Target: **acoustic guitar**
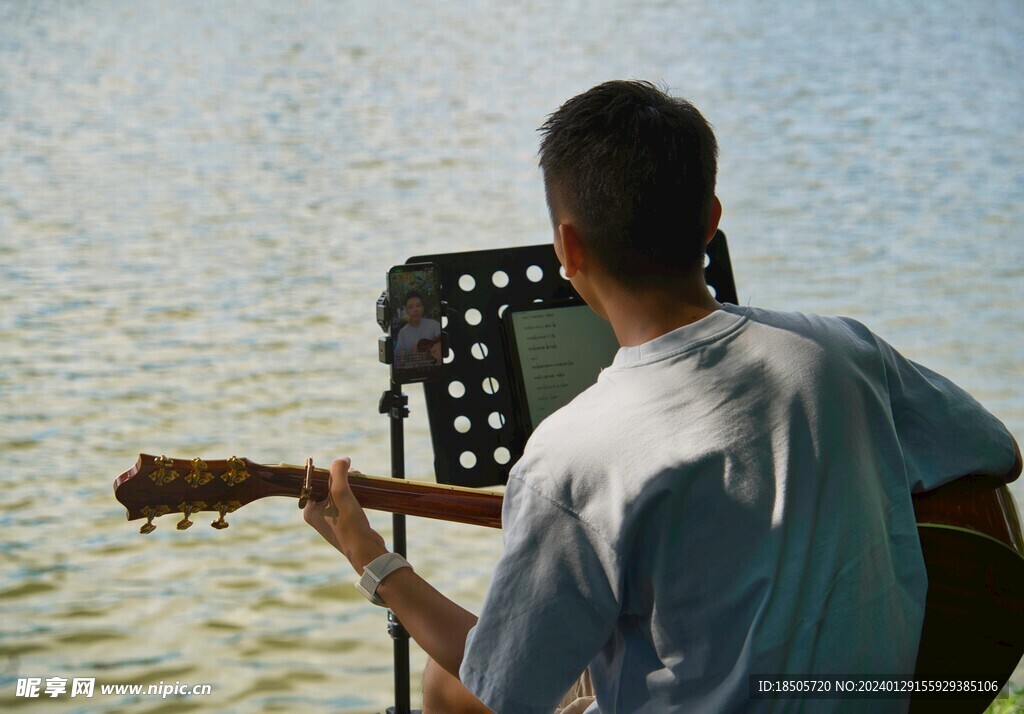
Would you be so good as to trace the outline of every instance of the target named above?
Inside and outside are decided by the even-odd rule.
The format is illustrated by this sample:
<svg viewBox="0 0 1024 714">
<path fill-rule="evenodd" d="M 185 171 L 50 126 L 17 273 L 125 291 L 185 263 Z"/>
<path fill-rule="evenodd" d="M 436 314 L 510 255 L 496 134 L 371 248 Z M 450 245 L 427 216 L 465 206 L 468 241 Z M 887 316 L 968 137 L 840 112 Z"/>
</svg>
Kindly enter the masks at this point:
<svg viewBox="0 0 1024 714">
<path fill-rule="evenodd" d="M 940 488 L 913 496 L 921 544 L 929 579 L 925 618 L 916 670 L 916 679 L 953 680 L 975 679 L 996 680 L 1002 690 L 1024 653 L 1024 539 L 1015 505 L 1007 487 L 987 477 L 966 476 Z M 142 454 L 135 466 L 114 480 L 115 497 L 126 507 L 128 520 L 147 519 L 139 532 L 152 533 L 156 517 L 173 513 L 183 514 L 176 527 L 181 530 L 191 527 L 193 514 L 206 511 L 218 514 L 210 525 L 217 529 L 229 527 L 226 516 L 252 501 L 271 496 L 297 497 L 301 508 L 309 498 L 320 500 L 327 495 L 328 470 L 314 468 L 310 459 L 305 466 L 263 465 L 241 458 L 213 461 L 175 459 Z M 364 508 L 497 528 L 501 527 L 502 494 L 487 491 L 352 473 L 349 478 L 352 491 Z M 910 711 L 945 712 L 981 712 L 998 692 L 986 691 L 973 698 L 943 696 L 942 692 L 914 694 Z"/>
</svg>

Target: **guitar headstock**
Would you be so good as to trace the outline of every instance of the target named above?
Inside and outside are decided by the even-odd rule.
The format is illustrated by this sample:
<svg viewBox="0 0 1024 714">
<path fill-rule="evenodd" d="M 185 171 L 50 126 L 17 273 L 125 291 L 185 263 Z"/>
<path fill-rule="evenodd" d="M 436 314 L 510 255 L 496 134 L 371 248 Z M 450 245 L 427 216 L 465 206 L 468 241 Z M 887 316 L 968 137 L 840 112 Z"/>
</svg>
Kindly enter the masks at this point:
<svg viewBox="0 0 1024 714">
<path fill-rule="evenodd" d="M 228 527 L 226 515 L 257 499 L 275 495 L 299 497 L 302 506 L 309 497 L 322 498 L 326 491 L 325 476 L 315 474 L 310 461 L 305 468 L 293 466 L 266 466 L 233 456 L 229 459 L 206 461 L 199 458 L 188 460 L 141 454 L 135 466 L 114 481 L 115 496 L 127 509 L 128 521 L 146 517 L 147 521 L 139 530 L 143 535 L 156 529 L 152 521 L 159 516 L 172 513 L 183 513 L 183 518 L 176 524 L 179 530 L 188 529 L 193 523 L 189 518 L 194 513 L 207 511 L 219 514 L 210 526 L 219 529 Z"/>
</svg>

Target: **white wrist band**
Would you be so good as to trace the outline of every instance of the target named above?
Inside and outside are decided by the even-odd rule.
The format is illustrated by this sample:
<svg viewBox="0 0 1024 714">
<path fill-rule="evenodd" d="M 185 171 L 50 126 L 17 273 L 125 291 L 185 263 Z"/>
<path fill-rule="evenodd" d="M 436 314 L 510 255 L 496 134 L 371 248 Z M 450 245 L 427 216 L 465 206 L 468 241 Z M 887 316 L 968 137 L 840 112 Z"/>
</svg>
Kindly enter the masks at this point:
<svg viewBox="0 0 1024 714">
<path fill-rule="evenodd" d="M 369 601 L 378 606 L 386 607 L 385 603 L 376 593 L 378 587 L 383 580 L 397 569 L 408 567 L 412 567 L 405 558 L 396 553 L 389 552 L 378 557 L 365 566 L 362 576 L 355 586 Z"/>
</svg>

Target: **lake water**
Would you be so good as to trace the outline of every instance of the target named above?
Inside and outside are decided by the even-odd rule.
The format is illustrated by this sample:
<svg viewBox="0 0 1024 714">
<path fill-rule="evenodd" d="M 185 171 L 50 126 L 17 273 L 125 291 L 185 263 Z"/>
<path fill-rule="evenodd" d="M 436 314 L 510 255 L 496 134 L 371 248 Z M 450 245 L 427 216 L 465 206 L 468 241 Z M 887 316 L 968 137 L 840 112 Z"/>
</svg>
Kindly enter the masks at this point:
<svg viewBox="0 0 1024 714">
<path fill-rule="evenodd" d="M 0 508 L 0 706 L 28 711 L 380 711 L 391 701 L 391 647 L 382 614 L 354 591 L 350 570 L 303 522 L 293 501 L 265 499 L 230 517 L 231 529 L 176 531 L 170 517 L 146 538 L 112 498 L 111 483 L 140 453 L 319 463 L 346 452 L 365 473 L 388 474 L 387 420 L 376 413 L 388 370 L 377 362 L 374 305 L 389 267 L 416 253 L 536 244 L 550 237 L 536 157 L 536 126 L 566 98 L 609 78 L 650 78 L 693 100 L 715 125 L 721 146 L 720 193 L 742 303 L 858 317 L 911 357 L 949 375 L 983 401 L 1019 437 L 1024 434 L 1021 349 L 1024 330 L 1024 6 L 1015 0 L 805 2 L 468 2 L 381 4 L 346 2 L 22 2 L 0 4 L 0 446 L 4 462 Z M 440 589 L 472 609 L 479 608 L 500 543 L 499 532 L 413 519 L 409 527 L 410 558 Z M 16 698 L 17 677 L 95 677 L 98 683 L 207 683 L 208 697 Z M 409 476 L 430 480 L 431 449 L 420 390 L 413 388 L 407 439 Z M 374 515 L 374 523 L 389 534 L 389 517 Z"/>
</svg>

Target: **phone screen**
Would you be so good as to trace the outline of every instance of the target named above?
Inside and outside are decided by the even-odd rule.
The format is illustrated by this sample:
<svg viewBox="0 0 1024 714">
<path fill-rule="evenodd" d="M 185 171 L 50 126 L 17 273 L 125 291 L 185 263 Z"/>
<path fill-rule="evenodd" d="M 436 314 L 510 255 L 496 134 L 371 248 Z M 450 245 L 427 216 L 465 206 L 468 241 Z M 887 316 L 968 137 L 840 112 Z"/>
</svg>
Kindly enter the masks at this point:
<svg viewBox="0 0 1024 714">
<path fill-rule="evenodd" d="M 429 381 L 441 377 L 443 359 L 440 282 L 437 266 L 431 262 L 396 266 L 388 272 L 388 289 L 391 318 L 391 337 L 393 344 L 392 378 L 397 383 Z"/>
</svg>

